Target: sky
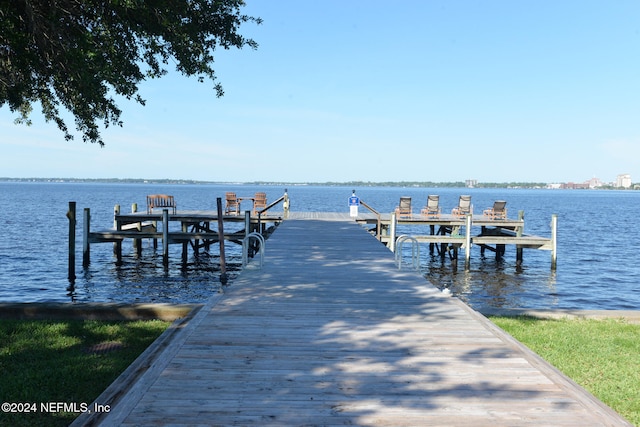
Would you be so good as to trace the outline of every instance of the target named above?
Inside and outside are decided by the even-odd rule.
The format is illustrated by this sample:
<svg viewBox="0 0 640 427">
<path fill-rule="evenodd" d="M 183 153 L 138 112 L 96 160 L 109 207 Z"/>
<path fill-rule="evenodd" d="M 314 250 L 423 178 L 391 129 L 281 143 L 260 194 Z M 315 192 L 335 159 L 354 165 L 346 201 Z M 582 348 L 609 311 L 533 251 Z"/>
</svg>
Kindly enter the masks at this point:
<svg viewBox="0 0 640 427">
<path fill-rule="evenodd" d="M 261 25 L 248 23 L 240 28 L 240 33 L 257 41 L 260 47 L 217 52 L 214 67 L 226 94 L 217 99 L 212 83 L 171 73 L 164 78 L 141 83 L 140 95 L 147 100 L 146 107 L 125 99 L 119 102 L 124 126 L 102 129 L 105 147 L 83 142 L 80 136 L 68 142 L 53 123 L 45 123 L 37 106 L 33 111 L 33 126 L 15 125 L 7 106 L 0 108 L 0 177 L 42 177 L 188 179 L 221 182 L 279 182 L 414 181 L 449 182 L 475 179 L 481 182 L 581 182 L 596 177 L 605 182 L 615 181 L 617 174 L 630 173 L 634 182 L 640 182 L 640 2 L 634 0 L 524 1 L 500 0 L 406 0 L 399 3 L 379 0 L 247 0 L 243 13 L 264 19 Z"/>
</svg>

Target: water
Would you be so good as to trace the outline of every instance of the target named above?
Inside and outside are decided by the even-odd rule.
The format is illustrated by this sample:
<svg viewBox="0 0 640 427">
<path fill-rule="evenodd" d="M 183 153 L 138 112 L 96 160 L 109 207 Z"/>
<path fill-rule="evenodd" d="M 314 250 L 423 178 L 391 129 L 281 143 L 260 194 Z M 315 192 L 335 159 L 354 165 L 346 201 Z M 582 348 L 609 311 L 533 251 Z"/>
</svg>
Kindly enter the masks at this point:
<svg viewBox="0 0 640 427">
<path fill-rule="evenodd" d="M 142 255 L 138 257 L 129 241 L 123 245 L 124 264 L 116 267 L 111 244 L 94 244 L 91 248 L 91 265 L 84 271 L 81 266 L 82 209 L 91 207 L 92 229 L 111 228 L 113 221 L 113 206 L 119 203 L 126 212 L 134 202 L 144 209 L 146 194 L 163 193 L 174 195 L 179 209 L 215 209 L 215 201 L 227 191 L 234 191 L 240 196 L 265 191 L 270 202 L 283 194 L 284 188 L 279 186 L 114 184 L 82 183 L 6 183 L 0 183 L 0 223 L 3 235 L 0 241 L 0 301 L 31 302 L 41 301 L 122 302 L 202 302 L 219 289 L 219 258 L 215 249 L 195 259 L 191 253 L 187 266 L 181 265 L 181 245 L 171 245 L 170 267 L 163 268 L 161 250 L 154 251 L 149 242 L 145 241 Z M 510 217 L 516 217 L 519 210 L 525 211 L 525 233 L 550 237 L 551 214 L 558 214 L 558 267 L 554 273 L 550 268 L 550 252 L 525 249 L 523 266 L 516 268 L 514 247 L 508 247 L 504 259 L 497 261 L 490 251 L 481 257 L 478 247 L 472 250 L 470 271 L 452 268 L 450 260 L 430 255 L 424 245 L 421 252 L 422 268 L 426 279 L 439 288 L 446 287 L 473 307 L 600 309 L 640 309 L 640 266 L 635 258 L 640 245 L 640 229 L 635 222 L 640 216 L 640 192 L 498 189 L 443 189 L 368 187 L 357 189 L 358 197 L 381 212 L 392 212 L 401 196 L 412 196 L 415 213 L 424 205 L 428 194 L 439 194 L 444 213 L 456 205 L 460 194 L 471 194 L 475 213 L 480 213 L 498 199 L 506 199 Z M 290 186 L 291 211 L 348 212 L 347 200 L 353 189 L 344 187 Z M 76 257 L 77 261 L 75 286 L 70 289 L 67 277 L 68 221 L 66 215 L 69 201 L 76 201 L 78 214 Z M 230 243 L 227 247 L 228 265 L 232 279 L 239 269 L 240 248 Z M 407 228 L 398 232 L 426 234 L 426 230 Z"/>
</svg>

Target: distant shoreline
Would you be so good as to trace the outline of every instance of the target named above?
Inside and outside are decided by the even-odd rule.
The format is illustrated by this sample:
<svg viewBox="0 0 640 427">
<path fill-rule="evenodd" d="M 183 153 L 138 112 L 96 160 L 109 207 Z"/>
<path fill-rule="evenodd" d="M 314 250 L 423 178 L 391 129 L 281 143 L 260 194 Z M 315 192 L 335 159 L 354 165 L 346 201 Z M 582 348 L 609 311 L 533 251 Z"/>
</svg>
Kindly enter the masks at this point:
<svg viewBox="0 0 640 427">
<path fill-rule="evenodd" d="M 240 182 L 222 181 L 208 181 L 181 179 L 160 179 L 126 178 L 39 178 L 35 177 L 25 178 L 0 177 L 0 182 L 17 183 L 98 183 L 121 184 L 176 185 L 240 185 L 297 186 L 325 186 L 362 188 L 371 187 L 431 188 L 498 188 L 523 189 L 549 189 L 551 183 L 541 182 L 520 182 L 486 183 L 478 182 L 472 187 L 461 181 L 453 182 L 407 181 L 373 182 L 369 181 L 325 182 L 297 182 L 263 181 Z M 595 190 L 624 190 L 626 189 L 610 186 L 595 187 Z M 594 190 L 578 188 L 584 190 Z M 633 190 L 632 188 L 626 190 Z"/>
</svg>

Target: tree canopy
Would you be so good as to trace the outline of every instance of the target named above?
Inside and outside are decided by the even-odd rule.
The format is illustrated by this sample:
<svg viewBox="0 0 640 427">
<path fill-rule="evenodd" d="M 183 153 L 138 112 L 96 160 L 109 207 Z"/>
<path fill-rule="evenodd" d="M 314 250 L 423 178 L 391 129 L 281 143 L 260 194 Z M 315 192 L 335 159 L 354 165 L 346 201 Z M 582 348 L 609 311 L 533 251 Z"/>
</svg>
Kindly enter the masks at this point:
<svg viewBox="0 0 640 427">
<path fill-rule="evenodd" d="M 138 91 L 139 84 L 146 79 L 160 77 L 166 74 L 170 61 L 182 75 L 212 80 L 216 96 L 223 96 L 223 88 L 217 81 L 213 67 L 215 50 L 247 47 L 257 49 L 257 42 L 239 34 L 239 27 L 246 22 L 261 23 L 261 19 L 241 14 L 244 0 L 0 0 L 0 109 L 6 103 L 11 111 L 17 114 L 17 122 L 28 123 L 34 104 L 39 104 L 46 121 L 54 121 L 68 140 L 74 138 L 61 115 L 61 108 L 70 111 L 74 117 L 76 130 L 81 133 L 84 141 L 104 145 L 99 126 L 121 125 L 121 112 L 114 97 L 119 96 L 145 104 Z"/>
</svg>

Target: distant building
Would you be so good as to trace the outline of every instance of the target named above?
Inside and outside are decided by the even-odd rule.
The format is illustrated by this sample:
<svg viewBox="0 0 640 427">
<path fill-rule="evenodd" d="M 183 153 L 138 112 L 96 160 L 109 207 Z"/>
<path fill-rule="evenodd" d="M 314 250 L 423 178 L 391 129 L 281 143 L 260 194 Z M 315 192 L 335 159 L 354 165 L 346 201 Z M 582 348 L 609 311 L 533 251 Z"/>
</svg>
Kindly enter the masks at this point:
<svg viewBox="0 0 640 427">
<path fill-rule="evenodd" d="M 477 186 L 477 180 L 473 179 L 467 179 L 465 182 L 465 186 L 468 188 L 473 188 Z"/>
<path fill-rule="evenodd" d="M 590 189 L 594 189 L 600 187 L 604 186 L 603 185 L 600 179 L 593 177 L 595 178 L 591 178 L 588 182 L 588 185 Z"/>
<path fill-rule="evenodd" d="M 627 188 L 625 189 L 631 188 L 632 183 L 631 180 L 631 175 L 629 174 L 621 174 L 617 176 L 616 183 L 616 187 L 621 188 Z"/>
<path fill-rule="evenodd" d="M 580 183 L 568 182 L 566 183 L 562 183 L 560 188 L 565 189 L 589 189 L 589 182 Z"/>
</svg>

